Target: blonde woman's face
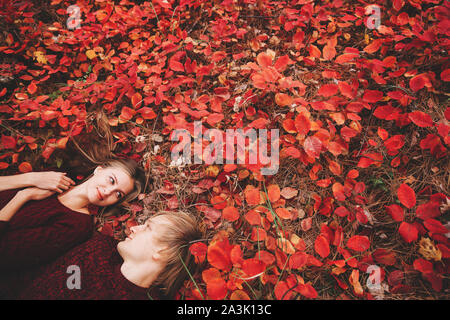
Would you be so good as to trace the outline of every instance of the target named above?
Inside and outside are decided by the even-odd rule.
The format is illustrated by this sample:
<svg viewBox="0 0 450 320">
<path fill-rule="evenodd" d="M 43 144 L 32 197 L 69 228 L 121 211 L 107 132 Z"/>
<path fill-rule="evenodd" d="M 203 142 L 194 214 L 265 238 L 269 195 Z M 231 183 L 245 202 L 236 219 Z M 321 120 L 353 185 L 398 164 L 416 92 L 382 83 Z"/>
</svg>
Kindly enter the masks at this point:
<svg viewBox="0 0 450 320">
<path fill-rule="evenodd" d="M 130 233 L 124 241 L 119 242 L 118 247 L 117 247 L 120 254 L 123 258 L 137 263 L 147 261 L 151 259 L 157 260 L 161 258 L 158 252 L 161 250 L 165 249 L 158 240 L 166 231 L 166 226 L 171 223 L 165 216 L 156 216 L 151 218 L 150 218 L 143 224 L 130 228 Z"/>
<path fill-rule="evenodd" d="M 117 202 L 132 191 L 134 187 L 134 181 L 123 169 L 115 167 L 97 167 L 94 172 L 93 176 L 87 181 L 86 190 L 88 199 L 90 203 L 99 206 L 108 206 Z"/>
</svg>

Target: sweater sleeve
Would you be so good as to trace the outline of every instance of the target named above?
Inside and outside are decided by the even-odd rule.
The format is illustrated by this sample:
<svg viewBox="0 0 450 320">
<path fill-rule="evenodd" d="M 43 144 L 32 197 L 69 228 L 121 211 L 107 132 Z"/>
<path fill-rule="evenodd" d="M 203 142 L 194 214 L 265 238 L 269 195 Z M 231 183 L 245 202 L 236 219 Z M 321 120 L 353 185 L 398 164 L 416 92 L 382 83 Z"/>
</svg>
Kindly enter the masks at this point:
<svg viewBox="0 0 450 320">
<path fill-rule="evenodd" d="M 11 230 L 12 228 L 3 232 L 3 236 L 0 236 L 0 270 L 20 269 L 41 264 L 54 259 L 78 244 L 86 240 L 91 236 L 93 229 L 93 222 L 90 216 L 82 217 L 71 215 L 66 213 L 57 216 L 50 220 L 47 224 L 30 228 L 17 229 Z M 6 228 L 0 224 L 0 228 Z"/>
</svg>

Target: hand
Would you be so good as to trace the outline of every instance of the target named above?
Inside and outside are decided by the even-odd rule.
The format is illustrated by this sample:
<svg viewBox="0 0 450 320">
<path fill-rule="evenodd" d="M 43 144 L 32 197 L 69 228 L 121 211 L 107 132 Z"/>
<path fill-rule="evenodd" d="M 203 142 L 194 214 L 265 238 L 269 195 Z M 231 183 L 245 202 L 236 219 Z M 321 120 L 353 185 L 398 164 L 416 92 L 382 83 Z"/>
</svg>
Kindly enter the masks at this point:
<svg viewBox="0 0 450 320">
<path fill-rule="evenodd" d="M 56 192 L 54 191 L 48 190 L 35 187 L 30 187 L 19 191 L 21 197 L 22 195 L 26 201 L 33 200 L 41 200 L 46 198 L 50 196 Z"/>
<path fill-rule="evenodd" d="M 32 185 L 38 188 L 57 192 L 61 193 L 65 190 L 69 189 L 71 185 L 75 185 L 75 182 L 73 180 L 66 176 L 66 173 L 50 171 L 45 172 L 34 172 L 30 173 L 32 178 Z"/>
</svg>

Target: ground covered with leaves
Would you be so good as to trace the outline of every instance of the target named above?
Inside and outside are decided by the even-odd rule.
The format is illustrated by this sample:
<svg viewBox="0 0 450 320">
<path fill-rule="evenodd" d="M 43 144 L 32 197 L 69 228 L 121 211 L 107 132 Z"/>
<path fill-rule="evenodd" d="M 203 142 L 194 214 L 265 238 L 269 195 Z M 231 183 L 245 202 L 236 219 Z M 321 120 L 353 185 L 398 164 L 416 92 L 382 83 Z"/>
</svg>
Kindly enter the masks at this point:
<svg viewBox="0 0 450 320">
<path fill-rule="evenodd" d="M 352 1 L 180 0 L 126 1 L 99 0 L 1 1 L 0 6 L 0 167 L 2 175 L 66 165 L 68 136 L 79 136 L 92 129 L 96 112 L 103 110 L 108 117 L 118 155 L 134 158 L 144 165 L 152 179 L 147 192 L 129 206 L 127 214 L 106 219 L 98 229 L 119 238 L 134 224 L 161 210 L 184 210 L 197 216 L 207 232 L 207 238 L 190 246 L 203 270 L 186 281 L 179 299 L 448 299 L 450 243 L 449 204 L 449 175 L 450 111 L 448 107 L 450 2 L 435 0 Z M 232 157 L 228 163 L 215 163 L 201 157 L 201 163 L 176 161 L 170 154 L 177 142 L 172 139 L 174 130 L 187 129 L 193 137 L 196 121 L 201 121 L 201 130 L 217 129 L 224 133 L 229 129 L 278 131 L 278 135 L 269 134 L 270 146 L 279 146 L 279 166 L 274 174 L 265 175 L 260 172 L 268 163 L 264 157 L 253 163 Z M 245 156 L 262 145 L 260 140 L 247 144 Z M 212 142 L 203 139 L 203 150 Z"/>
</svg>

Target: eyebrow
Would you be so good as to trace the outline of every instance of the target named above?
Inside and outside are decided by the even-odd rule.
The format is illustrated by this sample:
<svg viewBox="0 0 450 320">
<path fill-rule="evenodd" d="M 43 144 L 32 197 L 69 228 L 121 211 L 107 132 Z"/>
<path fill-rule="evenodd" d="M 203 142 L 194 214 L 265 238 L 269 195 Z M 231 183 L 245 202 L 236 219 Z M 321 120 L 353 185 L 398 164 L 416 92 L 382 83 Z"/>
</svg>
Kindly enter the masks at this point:
<svg viewBox="0 0 450 320">
<path fill-rule="evenodd" d="M 118 180 L 114 173 L 111 173 L 113 176 L 115 180 L 117 185 L 119 184 Z M 119 192 L 120 191 L 122 196 L 123 196 L 126 194 L 121 190 L 119 188 Z"/>
</svg>

